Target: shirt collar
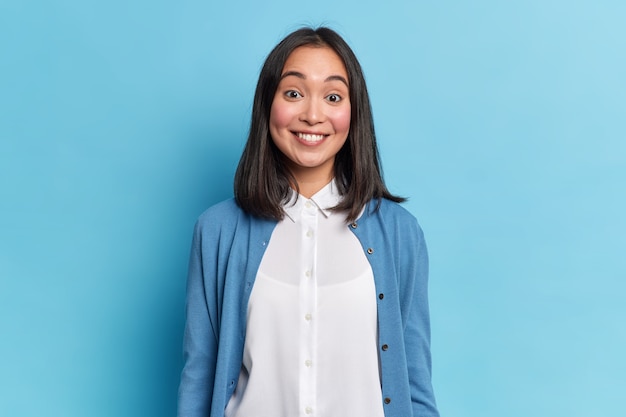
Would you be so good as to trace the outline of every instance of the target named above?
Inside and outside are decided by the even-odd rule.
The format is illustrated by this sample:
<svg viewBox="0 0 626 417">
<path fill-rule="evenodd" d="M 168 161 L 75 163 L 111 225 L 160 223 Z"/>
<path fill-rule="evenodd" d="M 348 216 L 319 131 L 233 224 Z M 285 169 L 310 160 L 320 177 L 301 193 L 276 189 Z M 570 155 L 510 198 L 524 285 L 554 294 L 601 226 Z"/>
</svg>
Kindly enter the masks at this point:
<svg viewBox="0 0 626 417">
<path fill-rule="evenodd" d="M 336 206 L 342 200 L 338 190 L 334 179 L 316 193 L 309 199 L 291 190 L 291 195 L 289 201 L 282 207 L 287 217 L 294 222 L 297 222 L 300 218 L 302 210 L 305 208 L 307 203 L 311 203 L 315 205 L 320 212 L 327 218 L 334 212 L 330 209 Z"/>
</svg>

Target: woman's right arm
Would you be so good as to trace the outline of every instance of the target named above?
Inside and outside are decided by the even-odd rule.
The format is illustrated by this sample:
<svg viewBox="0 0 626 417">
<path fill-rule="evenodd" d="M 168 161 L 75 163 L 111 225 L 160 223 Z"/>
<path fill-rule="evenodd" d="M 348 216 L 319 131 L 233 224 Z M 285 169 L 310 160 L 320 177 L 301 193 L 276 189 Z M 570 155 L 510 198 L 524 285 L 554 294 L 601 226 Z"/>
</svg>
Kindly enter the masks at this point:
<svg viewBox="0 0 626 417">
<path fill-rule="evenodd" d="M 215 279 L 209 276 L 216 268 L 214 263 L 216 259 L 208 259 L 203 254 L 202 246 L 203 242 L 201 228 L 197 222 L 194 230 L 187 283 L 186 296 L 186 320 L 183 345 L 184 365 L 181 377 L 178 396 L 178 417 L 208 417 L 210 412 L 216 364 L 218 338 L 215 324 L 212 319 L 211 309 L 207 302 L 207 285 Z"/>
</svg>

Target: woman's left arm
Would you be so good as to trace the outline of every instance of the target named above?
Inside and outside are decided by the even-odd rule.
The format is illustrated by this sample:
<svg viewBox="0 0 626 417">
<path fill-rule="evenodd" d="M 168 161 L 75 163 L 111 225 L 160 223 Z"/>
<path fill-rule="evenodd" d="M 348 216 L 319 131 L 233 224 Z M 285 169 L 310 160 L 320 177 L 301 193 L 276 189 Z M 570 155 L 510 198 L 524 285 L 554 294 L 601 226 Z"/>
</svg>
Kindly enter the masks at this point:
<svg viewBox="0 0 626 417">
<path fill-rule="evenodd" d="M 439 417 L 431 381 L 430 321 L 429 316 L 428 289 L 428 280 L 429 266 L 427 249 L 422 230 L 415 221 L 408 237 L 410 244 L 403 246 L 403 254 L 405 258 L 402 263 L 406 269 L 402 273 L 406 280 L 402 294 L 404 307 L 403 312 L 406 316 L 405 332 L 404 336 L 413 412 L 413 417 Z"/>
</svg>

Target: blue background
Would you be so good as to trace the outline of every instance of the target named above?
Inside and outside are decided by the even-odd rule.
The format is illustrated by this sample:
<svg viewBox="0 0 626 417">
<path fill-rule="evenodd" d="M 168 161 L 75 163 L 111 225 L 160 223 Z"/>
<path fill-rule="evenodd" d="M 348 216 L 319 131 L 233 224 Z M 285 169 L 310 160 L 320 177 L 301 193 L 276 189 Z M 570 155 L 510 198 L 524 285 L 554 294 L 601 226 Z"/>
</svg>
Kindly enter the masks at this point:
<svg viewBox="0 0 626 417">
<path fill-rule="evenodd" d="M 434 382 L 442 417 L 623 416 L 626 381 L 626 191 L 626 5 L 619 0 L 439 1 L 318 0 L 313 2 L 92 0 L 1 1 L 0 12 L 0 416 L 132 417 L 174 416 L 180 367 L 186 267 L 193 221 L 206 207 L 231 195 L 232 178 L 247 132 L 254 86 L 263 58 L 284 35 L 303 24 L 329 24 L 345 36 L 362 62 L 369 86 L 387 181 L 392 191 L 411 197 L 407 206 L 419 219 L 427 235 L 431 257 L 431 300 Z"/>
</svg>

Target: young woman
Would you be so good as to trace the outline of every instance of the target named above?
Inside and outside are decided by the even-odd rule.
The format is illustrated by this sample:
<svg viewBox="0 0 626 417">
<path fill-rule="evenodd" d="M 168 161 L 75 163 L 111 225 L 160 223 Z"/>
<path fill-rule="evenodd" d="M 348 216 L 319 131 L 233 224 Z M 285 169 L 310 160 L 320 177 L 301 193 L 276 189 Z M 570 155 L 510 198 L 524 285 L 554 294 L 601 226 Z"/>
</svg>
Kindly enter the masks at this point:
<svg viewBox="0 0 626 417">
<path fill-rule="evenodd" d="M 430 337 L 427 292 L 428 259 L 422 232 L 414 217 L 397 204 L 404 200 L 388 192 L 381 175 L 369 99 L 360 65 L 346 42 L 336 32 L 324 27 L 315 30 L 307 28 L 292 32 L 271 51 L 261 71 L 255 95 L 249 137 L 235 176 L 235 199 L 218 204 L 201 215 L 195 227 L 187 289 L 187 314 L 184 342 L 185 363 L 179 391 L 179 417 L 353 417 L 438 417 L 431 382 Z"/>
</svg>

